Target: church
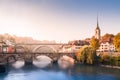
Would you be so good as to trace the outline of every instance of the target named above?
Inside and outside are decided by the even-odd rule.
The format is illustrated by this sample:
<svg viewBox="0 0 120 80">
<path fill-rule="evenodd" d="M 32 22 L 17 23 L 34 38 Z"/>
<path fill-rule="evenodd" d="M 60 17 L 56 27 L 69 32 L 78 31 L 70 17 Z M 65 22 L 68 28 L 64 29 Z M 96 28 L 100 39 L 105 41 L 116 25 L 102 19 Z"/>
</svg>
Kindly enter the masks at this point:
<svg viewBox="0 0 120 80">
<path fill-rule="evenodd" d="M 101 45 L 100 46 L 98 50 L 96 51 L 104 52 L 108 52 L 108 51 L 112 52 L 116 51 L 116 49 L 114 45 L 115 44 L 112 44 L 108 42 L 103 42 L 99 44 Z M 99 26 L 98 17 L 97 19 L 97 26 L 95 30 L 95 34 L 94 37 L 99 40 L 101 39 L 101 31 Z"/>
<path fill-rule="evenodd" d="M 95 30 L 95 36 L 94 37 L 99 40 L 100 40 L 101 36 L 101 31 L 99 27 L 98 18 L 97 19 L 97 26 Z"/>
</svg>

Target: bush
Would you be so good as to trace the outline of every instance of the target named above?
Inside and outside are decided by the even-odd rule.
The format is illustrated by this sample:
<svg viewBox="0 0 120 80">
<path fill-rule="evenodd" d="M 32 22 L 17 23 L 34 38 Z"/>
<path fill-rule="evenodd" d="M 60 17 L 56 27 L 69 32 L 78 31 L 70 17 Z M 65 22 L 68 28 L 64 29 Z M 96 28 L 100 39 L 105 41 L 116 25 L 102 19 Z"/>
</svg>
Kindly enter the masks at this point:
<svg viewBox="0 0 120 80">
<path fill-rule="evenodd" d="M 120 66 L 120 56 L 118 55 L 106 55 L 106 53 L 103 53 L 100 57 L 99 61 L 103 64 L 106 65 L 119 66 Z"/>
<path fill-rule="evenodd" d="M 77 55 L 77 60 L 83 63 L 92 64 L 94 64 L 96 55 L 96 51 L 91 47 L 87 46 L 84 46 L 84 47 L 80 49 Z"/>
</svg>

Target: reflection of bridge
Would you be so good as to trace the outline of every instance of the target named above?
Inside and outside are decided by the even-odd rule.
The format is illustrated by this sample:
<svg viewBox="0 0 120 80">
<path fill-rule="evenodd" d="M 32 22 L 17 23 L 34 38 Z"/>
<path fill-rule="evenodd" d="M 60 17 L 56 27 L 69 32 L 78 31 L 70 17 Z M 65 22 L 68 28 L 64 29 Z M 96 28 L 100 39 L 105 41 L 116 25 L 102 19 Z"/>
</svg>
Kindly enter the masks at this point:
<svg viewBox="0 0 120 80">
<path fill-rule="evenodd" d="M 41 56 L 42 55 L 47 56 L 53 60 L 53 61 L 58 60 L 61 56 L 66 55 L 73 58 L 75 57 L 75 53 L 59 53 L 60 48 L 65 45 L 69 45 L 67 44 L 19 44 L 15 45 L 15 52 L 11 53 L 0 53 L 0 64 L 5 64 L 13 62 L 20 60 L 23 60 L 27 63 L 32 63 L 34 59 L 35 61 L 37 56 Z"/>
</svg>

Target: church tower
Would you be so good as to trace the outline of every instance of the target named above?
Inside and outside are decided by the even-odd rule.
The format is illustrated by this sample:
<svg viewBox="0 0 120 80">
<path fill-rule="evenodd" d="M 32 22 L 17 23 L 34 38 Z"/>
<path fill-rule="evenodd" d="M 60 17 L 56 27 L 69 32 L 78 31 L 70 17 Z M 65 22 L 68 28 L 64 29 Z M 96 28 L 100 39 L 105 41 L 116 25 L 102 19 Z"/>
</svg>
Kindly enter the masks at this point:
<svg viewBox="0 0 120 80">
<path fill-rule="evenodd" d="M 95 30 L 95 38 L 99 40 L 101 37 L 101 29 L 100 31 L 98 20 L 98 16 L 97 18 L 97 26 Z"/>
</svg>

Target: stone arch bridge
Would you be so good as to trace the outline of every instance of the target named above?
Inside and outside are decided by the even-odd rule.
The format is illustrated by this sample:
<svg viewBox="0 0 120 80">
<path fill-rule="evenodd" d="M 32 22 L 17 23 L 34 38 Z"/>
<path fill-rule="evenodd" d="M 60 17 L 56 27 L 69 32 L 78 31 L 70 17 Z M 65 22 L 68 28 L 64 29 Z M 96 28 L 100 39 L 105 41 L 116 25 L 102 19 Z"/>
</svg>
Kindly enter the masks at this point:
<svg viewBox="0 0 120 80">
<path fill-rule="evenodd" d="M 29 51 L 29 52 L 32 52 L 35 53 L 35 52 L 39 52 L 38 50 L 40 50 L 41 48 L 43 48 L 43 47 L 47 47 L 47 49 L 49 49 L 53 51 L 56 52 L 56 53 L 59 52 L 59 51 L 64 46 L 69 44 L 56 44 L 56 43 L 41 43 L 41 44 L 17 44 L 15 46 L 17 50 L 16 51 L 19 53 L 20 52 L 22 51 L 22 52 L 28 52 Z M 47 50 L 44 50 L 43 53 Z M 41 52 L 41 51 L 40 52 Z"/>
<path fill-rule="evenodd" d="M 16 45 L 16 47 L 15 52 L 11 53 L 0 53 L 0 64 L 5 64 L 14 62 L 20 60 L 24 60 L 26 64 L 27 63 L 32 63 L 34 59 L 35 61 L 36 59 L 36 57 L 39 56 L 43 55 L 46 56 L 50 57 L 53 61 L 55 61 L 59 59 L 61 57 L 65 55 L 70 57 L 75 58 L 75 53 L 70 52 L 72 53 L 59 53 L 59 48 L 60 50 L 61 46 L 66 45 L 68 44 L 38 44 L 40 45 L 36 44 L 18 44 L 20 45 Z"/>
</svg>

